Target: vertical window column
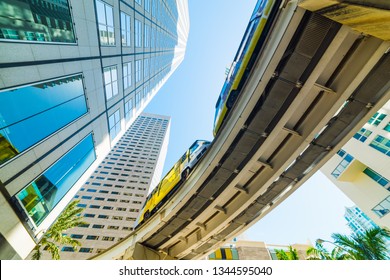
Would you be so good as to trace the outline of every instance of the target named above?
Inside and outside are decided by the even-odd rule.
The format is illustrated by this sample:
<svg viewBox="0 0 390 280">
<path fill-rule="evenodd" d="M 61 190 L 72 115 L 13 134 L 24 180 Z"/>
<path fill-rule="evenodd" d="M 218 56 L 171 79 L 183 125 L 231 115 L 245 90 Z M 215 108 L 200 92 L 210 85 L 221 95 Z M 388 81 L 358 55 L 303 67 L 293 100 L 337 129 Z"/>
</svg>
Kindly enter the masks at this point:
<svg viewBox="0 0 390 280">
<path fill-rule="evenodd" d="M 125 103 L 125 116 L 126 120 L 129 120 L 133 115 L 133 99 L 131 99 Z"/>
<path fill-rule="evenodd" d="M 117 111 L 110 116 L 109 117 L 109 127 L 110 139 L 113 140 L 119 133 L 121 129 L 120 117 L 120 113 L 118 109 Z"/>
<path fill-rule="evenodd" d="M 103 69 L 104 75 L 104 79 L 106 94 L 106 99 L 107 101 L 113 97 L 118 94 L 117 72 L 117 70 L 116 66 L 109 66 L 111 67 L 106 67 Z"/>
<path fill-rule="evenodd" d="M 135 81 L 136 83 L 141 81 L 142 77 L 142 60 L 136 60 L 135 63 L 136 63 L 135 66 Z"/>
<path fill-rule="evenodd" d="M 123 64 L 123 77 L 124 89 L 125 89 L 129 88 L 132 84 L 132 63 L 130 62 Z"/>
<path fill-rule="evenodd" d="M 142 47 L 142 22 L 136 19 L 135 20 L 135 47 Z"/>
<path fill-rule="evenodd" d="M 131 46 L 131 20 L 130 16 L 125 13 L 121 12 L 121 32 L 122 46 Z"/>
<path fill-rule="evenodd" d="M 113 11 L 113 7 L 99 0 L 96 0 L 96 5 L 98 18 L 99 30 L 100 41 L 101 45 L 115 45 L 114 23 Z"/>
</svg>

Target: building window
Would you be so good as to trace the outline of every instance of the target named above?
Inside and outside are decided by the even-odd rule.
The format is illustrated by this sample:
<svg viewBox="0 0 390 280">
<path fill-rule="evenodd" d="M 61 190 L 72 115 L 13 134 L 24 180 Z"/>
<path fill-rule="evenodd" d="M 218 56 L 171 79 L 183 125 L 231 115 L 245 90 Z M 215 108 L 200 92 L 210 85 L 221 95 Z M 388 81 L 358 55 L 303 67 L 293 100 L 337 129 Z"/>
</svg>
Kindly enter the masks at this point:
<svg viewBox="0 0 390 280">
<path fill-rule="evenodd" d="M 85 224 L 81 224 L 77 226 L 83 228 L 88 228 L 90 224 L 86 223 Z"/>
<path fill-rule="evenodd" d="M 390 181 L 378 173 L 371 169 L 367 167 L 363 172 L 364 173 L 372 179 L 388 190 L 390 191 L 390 185 L 389 183 Z"/>
<path fill-rule="evenodd" d="M 125 104 L 125 117 L 127 121 L 130 120 L 133 115 L 133 99 L 129 99 Z"/>
<path fill-rule="evenodd" d="M 74 76 L 51 80 L 1 92 L 0 97 L 0 164 L 4 163 L 23 152 L 65 126 L 87 113 L 87 106 L 82 79 L 82 75 L 76 75 Z"/>
<path fill-rule="evenodd" d="M 141 81 L 142 77 L 142 60 L 136 60 L 135 63 L 136 63 L 135 66 L 135 82 L 137 82 Z"/>
<path fill-rule="evenodd" d="M 99 0 L 96 0 L 96 5 L 98 18 L 99 30 L 100 41 L 101 45 L 115 45 L 114 25 L 113 8 L 113 7 Z"/>
<path fill-rule="evenodd" d="M 144 0 L 145 11 L 146 10 L 149 14 L 150 12 L 150 0 Z"/>
<path fill-rule="evenodd" d="M 142 22 L 136 19 L 135 20 L 135 47 L 142 47 Z"/>
<path fill-rule="evenodd" d="M 114 241 L 115 238 L 114 237 L 104 236 L 102 238 L 103 241 Z"/>
<path fill-rule="evenodd" d="M 376 112 L 370 119 L 368 122 L 370 124 L 375 125 L 373 126 L 378 126 L 386 116 L 387 115 L 382 113 Z"/>
<path fill-rule="evenodd" d="M 387 197 L 387 198 L 382 201 L 372 209 L 373 212 L 381 218 L 390 212 L 390 196 Z"/>
<path fill-rule="evenodd" d="M 53 209 L 91 165 L 95 161 L 96 157 L 92 135 L 90 134 L 81 141 L 47 170 L 15 196 L 16 197 L 21 206 L 25 209 L 28 215 L 36 225 L 39 225 Z"/>
<path fill-rule="evenodd" d="M 60 250 L 63 252 L 74 252 L 74 251 L 73 247 L 69 247 L 68 246 L 64 247 Z"/>
<path fill-rule="evenodd" d="M 144 60 L 144 79 L 146 79 L 149 75 L 149 59 L 147 58 L 145 59 Z"/>
<path fill-rule="evenodd" d="M 150 48 L 150 33 L 151 27 L 149 25 L 145 24 L 144 27 L 144 47 L 146 48 Z"/>
<path fill-rule="evenodd" d="M 93 228 L 100 229 L 104 228 L 104 225 L 101 225 L 95 224 L 91 227 Z"/>
<path fill-rule="evenodd" d="M 109 118 L 109 131 L 111 140 L 113 140 L 119 133 L 121 129 L 120 117 L 120 113 L 118 109 L 116 112 L 112 114 Z"/>
<path fill-rule="evenodd" d="M 98 236 L 90 235 L 89 234 L 86 238 L 86 240 L 97 240 L 100 238 Z"/>
<path fill-rule="evenodd" d="M 351 155 L 347 154 L 345 156 L 331 174 L 331 175 L 337 179 L 347 167 L 351 162 L 354 158 Z"/>
<path fill-rule="evenodd" d="M 92 253 L 93 249 L 91 248 L 87 248 L 81 247 L 83 248 L 80 248 L 79 252 L 84 253 Z"/>
<path fill-rule="evenodd" d="M 103 219 L 107 219 L 110 217 L 106 215 L 98 215 L 98 218 Z"/>
<path fill-rule="evenodd" d="M 368 137 L 372 134 L 372 131 L 368 130 L 364 128 L 361 128 L 353 137 L 359 141 L 360 141 L 364 143 Z"/>
<path fill-rule="evenodd" d="M 136 93 L 135 98 L 135 104 L 136 108 L 139 108 L 141 100 L 141 93 L 140 91 Z"/>
<path fill-rule="evenodd" d="M 390 132 L 390 122 L 388 122 L 388 123 L 383 129 L 386 131 Z"/>
<path fill-rule="evenodd" d="M 91 214 L 88 213 L 84 214 L 84 217 L 90 218 L 94 218 L 95 216 L 95 214 Z"/>
<path fill-rule="evenodd" d="M 157 2 L 156 4 L 157 0 L 152 0 L 152 16 L 155 17 L 156 16 Z"/>
<path fill-rule="evenodd" d="M 106 95 L 106 100 L 108 100 L 118 94 L 117 72 L 117 70 L 116 66 L 112 66 L 110 67 L 106 67 L 103 69 L 104 75 L 104 79 Z"/>
<path fill-rule="evenodd" d="M 88 205 L 84 204 L 79 203 L 78 205 L 77 203 L 77 207 L 82 208 L 86 208 L 86 206 Z"/>
<path fill-rule="evenodd" d="M 125 13 L 121 12 L 121 32 L 122 46 L 131 46 L 131 25 L 130 16 Z"/>
<path fill-rule="evenodd" d="M 119 226 L 111 226 L 113 225 L 109 226 L 108 225 L 107 229 L 116 230 L 120 229 L 119 228 Z"/>
<path fill-rule="evenodd" d="M 124 89 L 125 89 L 129 88 L 132 84 L 132 63 L 130 62 L 123 64 L 123 77 Z"/>
<path fill-rule="evenodd" d="M 384 154 L 388 156 L 390 156 L 390 140 L 385 137 L 378 135 L 375 138 L 369 145 L 370 146 Z"/>
<path fill-rule="evenodd" d="M 82 239 L 83 237 L 83 235 L 77 234 L 71 234 L 71 238 L 78 239 Z"/>
<path fill-rule="evenodd" d="M 16 0 L 5 2 L 0 10 L 0 17 L 2 21 L 0 28 L 0 39 L 49 42 L 74 43 L 76 42 L 73 28 L 73 23 L 70 11 L 68 0 L 56 1 L 40 0 L 42 1 L 27 1 Z M 55 11 L 61 11 L 60 13 Z"/>
</svg>

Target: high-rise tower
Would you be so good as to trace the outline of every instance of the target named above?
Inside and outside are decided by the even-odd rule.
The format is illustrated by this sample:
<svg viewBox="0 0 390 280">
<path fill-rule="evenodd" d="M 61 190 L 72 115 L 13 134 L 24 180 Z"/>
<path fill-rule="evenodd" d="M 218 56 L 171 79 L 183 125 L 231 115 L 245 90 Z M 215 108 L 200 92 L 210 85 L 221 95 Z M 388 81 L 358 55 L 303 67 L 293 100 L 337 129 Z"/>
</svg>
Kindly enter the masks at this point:
<svg viewBox="0 0 390 280">
<path fill-rule="evenodd" d="M 13 259 L 25 258 L 35 244 L 105 157 L 173 72 L 183 60 L 189 28 L 188 5 L 186 0 L 87 0 L 83 1 L 69 0 L 5 0 L 0 3 L 0 207 L 0 259 Z"/>
<path fill-rule="evenodd" d="M 169 140 L 170 117 L 142 113 L 125 133 L 75 196 L 75 200 L 80 200 L 79 207 L 85 208 L 83 213 L 85 225 L 68 230 L 66 234 L 80 241 L 82 245 L 75 253 L 71 246 L 61 246 L 60 251 L 61 259 L 86 259 L 118 242 L 132 231 L 134 223 L 145 201 L 149 188 L 155 187 L 160 180 Z M 51 254 L 45 253 L 43 258 L 51 258 Z"/>
</svg>

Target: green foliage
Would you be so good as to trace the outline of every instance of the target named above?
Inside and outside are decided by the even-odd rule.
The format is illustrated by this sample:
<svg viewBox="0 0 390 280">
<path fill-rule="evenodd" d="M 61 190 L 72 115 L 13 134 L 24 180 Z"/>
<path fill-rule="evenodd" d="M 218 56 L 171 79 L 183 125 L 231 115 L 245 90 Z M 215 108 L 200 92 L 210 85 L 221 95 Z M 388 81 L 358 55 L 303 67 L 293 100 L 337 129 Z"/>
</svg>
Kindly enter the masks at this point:
<svg viewBox="0 0 390 280">
<path fill-rule="evenodd" d="M 343 251 L 340 247 L 336 247 L 330 252 L 325 248 L 324 248 L 322 244 L 318 243 L 316 243 L 316 245 L 317 246 L 308 248 L 306 252 L 308 257 L 305 259 L 310 260 L 346 260 L 351 259 L 350 255 Z"/>
<path fill-rule="evenodd" d="M 332 234 L 333 242 L 332 242 L 336 247 L 329 253 L 323 246 L 323 245 L 317 242 L 315 247 L 312 247 L 307 250 L 308 260 L 381 260 L 390 259 L 389 250 L 386 246 L 385 240 L 390 237 L 390 231 L 387 229 L 378 228 L 367 230 L 364 234 L 354 233 L 349 236 L 336 233 Z"/>
<path fill-rule="evenodd" d="M 78 246 L 82 246 L 80 242 L 71 238 L 71 237 L 64 235 L 64 232 L 69 229 L 80 225 L 85 224 L 82 220 L 81 212 L 85 209 L 77 207 L 79 200 L 77 200 L 72 202 L 67 206 L 54 223 L 44 234 L 42 238 L 33 250 L 35 251 L 31 258 L 34 260 L 39 260 L 42 255 L 42 250 L 45 249 L 50 252 L 53 260 L 59 260 L 60 258 L 58 245 L 70 245 L 76 250 Z"/>
<path fill-rule="evenodd" d="M 378 227 L 373 229 L 368 230 L 363 234 L 353 234 L 349 236 L 344 235 L 336 233 L 331 235 L 335 244 L 341 247 L 346 252 L 351 255 L 352 259 L 359 260 L 385 260 L 390 258 L 389 252 L 389 248 L 386 247 L 385 239 L 390 237 L 390 231 L 387 229 L 383 229 Z"/>
<path fill-rule="evenodd" d="M 276 256 L 278 259 L 279 260 L 299 260 L 299 257 L 296 249 L 291 246 L 289 246 L 289 250 L 287 252 L 281 249 L 282 250 L 275 249 Z"/>
</svg>

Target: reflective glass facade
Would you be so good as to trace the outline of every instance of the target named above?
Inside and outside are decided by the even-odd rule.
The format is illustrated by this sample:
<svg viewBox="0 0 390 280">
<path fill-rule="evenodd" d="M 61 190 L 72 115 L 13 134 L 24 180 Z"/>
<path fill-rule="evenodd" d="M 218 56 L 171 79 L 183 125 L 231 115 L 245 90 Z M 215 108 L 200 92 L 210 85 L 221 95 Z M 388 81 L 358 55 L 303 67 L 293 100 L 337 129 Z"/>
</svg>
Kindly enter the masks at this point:
<svg viewBox="0 0 390 280">
<path fill-rule="evenodd" d="M 68 0 L 4 0 L 0 2 L 0 39 L 52 42 L 75 43 L 75 37 L 73 27 L 73 23 L 70 11 Z"/>
<path fill-rule="evenodd" d="M 77 75 L 32 85 L 0 92 L 0 164 L 2 164 L 50 135 L 78 118 L 87 112 L 87 106 L 83 88 L 82 75 Z"/>
<path fill-rule="evenodd" d="M 21 191 L 17 196 L 18 201 L 26 211 L 28 215 L 36 225 L 39 225 L 82 175 L 95 160 L 96 158 L 92 133 L 75 146 L 66 154 L 46 171 Z"/>
</svg>

